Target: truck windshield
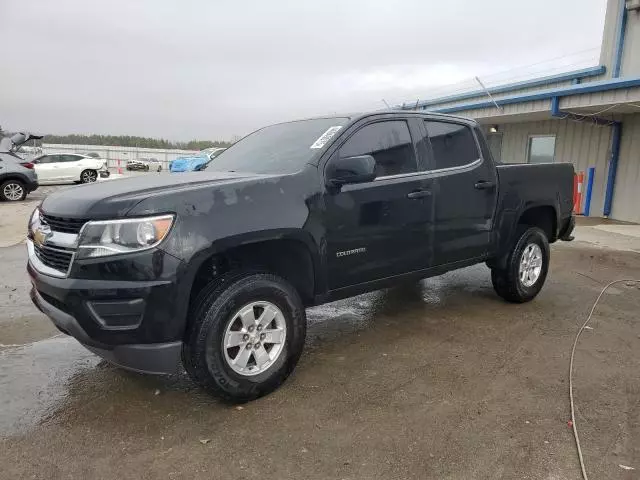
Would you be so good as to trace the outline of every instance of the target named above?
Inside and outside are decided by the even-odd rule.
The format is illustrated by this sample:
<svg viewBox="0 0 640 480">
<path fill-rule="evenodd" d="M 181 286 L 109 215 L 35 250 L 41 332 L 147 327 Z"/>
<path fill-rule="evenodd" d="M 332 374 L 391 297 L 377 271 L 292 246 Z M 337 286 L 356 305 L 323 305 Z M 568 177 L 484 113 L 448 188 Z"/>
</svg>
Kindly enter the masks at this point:
<svg viewBox="0 0 640 480">
<path fill-rule="evenodd" d="M 341 117 L 334 117 L 290 122 L 269 126 L 253 132 L 221 153 L 207 166 L 207 170 L 222 171 L 249 172 L 266 174 L 291 173 L 299 171 L 326 143 L 330 141 L 350 119 Z"/>
</svg>

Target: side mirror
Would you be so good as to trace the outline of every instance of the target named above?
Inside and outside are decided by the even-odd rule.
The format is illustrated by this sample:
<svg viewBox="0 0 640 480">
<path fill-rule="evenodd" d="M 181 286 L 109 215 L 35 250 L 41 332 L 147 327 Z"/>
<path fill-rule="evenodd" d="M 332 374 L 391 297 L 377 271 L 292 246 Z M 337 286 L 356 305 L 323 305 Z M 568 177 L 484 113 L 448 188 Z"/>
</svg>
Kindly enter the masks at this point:
<svg viewBox="0 0 640 480">
<path fill-rule="evenodd" d="M 327 169 L 327 184 L 329 187 L 338 188 L 343 185 L 369 182 L 374 180 L 376 176 L 375 170 L 376 164 L 374 158 L 370 155 L 360 155 L 362 156 L 342 157 L 336 158 L 329 162 Z"/>
</svg>

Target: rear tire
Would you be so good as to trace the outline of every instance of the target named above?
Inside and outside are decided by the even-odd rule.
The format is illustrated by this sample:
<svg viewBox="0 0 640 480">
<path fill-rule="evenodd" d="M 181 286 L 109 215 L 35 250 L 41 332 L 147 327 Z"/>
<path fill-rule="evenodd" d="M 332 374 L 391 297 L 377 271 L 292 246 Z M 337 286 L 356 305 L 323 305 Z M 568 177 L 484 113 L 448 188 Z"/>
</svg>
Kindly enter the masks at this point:
<svg viewBox="0 0 640 480">
<path fill-rule="evenodd" d="M 492 285 L 497 294 L 507 301 L 514 303 L 522 303 L 530 301 L 537 296 L 544 284 L 548 272 L 550 255 L 549 245 L 545 232 L 539 228 L 522 225 L 517 230 L 516 239 L 508 257 L 505 269 L 493 268 L 491 272 Z"/>
<path fill-rule="evenodd" d="M 27 195 L 27 191 L 25 185 L 18 180 L 10 180 L 3 182 L 0 186 L 0 199 L 6 201 L 21 201 L 25 199 Z"/>
<path fill-rule="evenodd" d="M 303 349 L 306 332 L 306 313 L 297 291 L 285 280 L 271 273 L 241 272 L 232 272 L 210 283 L 199 295 L 194 304 L 182 352 L 183 363 L 187 372 L 194 381 L 206 390 L 230 402 L 246 402 L 270 393 L 283 383 L 296 366 Z M 263 330 L 258 329 L 260 318 L 267 320 L 273 311 L 273 320 L 262 326 Z M 279 340 L 279 343 L 270 343 L 268 339 Z M 264 357 L 265 351 L 269 358 Z"/>
</svg>

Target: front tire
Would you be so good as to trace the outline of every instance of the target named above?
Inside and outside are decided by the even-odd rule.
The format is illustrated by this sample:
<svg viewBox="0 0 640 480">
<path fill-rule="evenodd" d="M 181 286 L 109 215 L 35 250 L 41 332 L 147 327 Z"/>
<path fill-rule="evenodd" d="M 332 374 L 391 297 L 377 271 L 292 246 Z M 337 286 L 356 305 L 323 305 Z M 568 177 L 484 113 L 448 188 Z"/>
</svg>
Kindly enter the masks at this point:
<svg viewBox="0 0 640 480">
<path fill-rule="evenodd" d="M 516 239 L 507 259 L 506 269 L 493 268 L 491 272 L 492 285 L 497 294 L 507 301 L 514 303 L 522 303 L 530 301 L 537 296 L 544 284 L 548 272 L 550 256 L 549 244 L 545 232 L 539 228 L 523 225 L 517 230 Z"/>
<path fill-rule="evenodd" d="M 306 332 L 306 312 L 297 291 L 285 280 L 272 274 L 251 272 L 233 272 L 213 281 L 204 289 L 195 301 L 191 319 L 192 323 L 188 329 L 182 352 L 183 363 L 189 376 L 204 389 L 230 402 L 244 402 L 258 398 L 271 392 L 280 386 L 294 369 L 302 353 Z"/>
<path fill-rule="evenodd" d="M 83 183 L 92 183 L 97 181 L 98 175 L 97 171 L 92 169 L 86 169 L 88 170 L 83 170 L 80 175 L 80 182 Z"/>
<path fill-rule="evenodd" d="M 0 187 L 0 199 L 6 201 L 21 201 L 25 199 L 27 195 L 27 191 L 25 185 L 18 180 L 8 180 L 3 183 Z"/>
</svg>

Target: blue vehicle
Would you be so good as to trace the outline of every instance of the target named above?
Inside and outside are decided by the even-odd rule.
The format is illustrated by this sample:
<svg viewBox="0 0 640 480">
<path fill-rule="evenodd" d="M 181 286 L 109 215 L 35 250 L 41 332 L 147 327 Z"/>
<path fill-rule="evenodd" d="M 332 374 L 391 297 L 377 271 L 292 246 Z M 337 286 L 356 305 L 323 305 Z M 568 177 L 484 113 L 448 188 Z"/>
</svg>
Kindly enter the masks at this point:
<svg viewBox="0 0 640 480">
<path fill-rule="evenodd" d="M 197 171 L 201 170 L 212 160 L 225 150 L 225 148 L 217 147 L 214 147 L 205 149 L 191 156 L 180 157 L 169 163 L 169 170 L 173 173 L 182 172 Z"/>
</svg>

